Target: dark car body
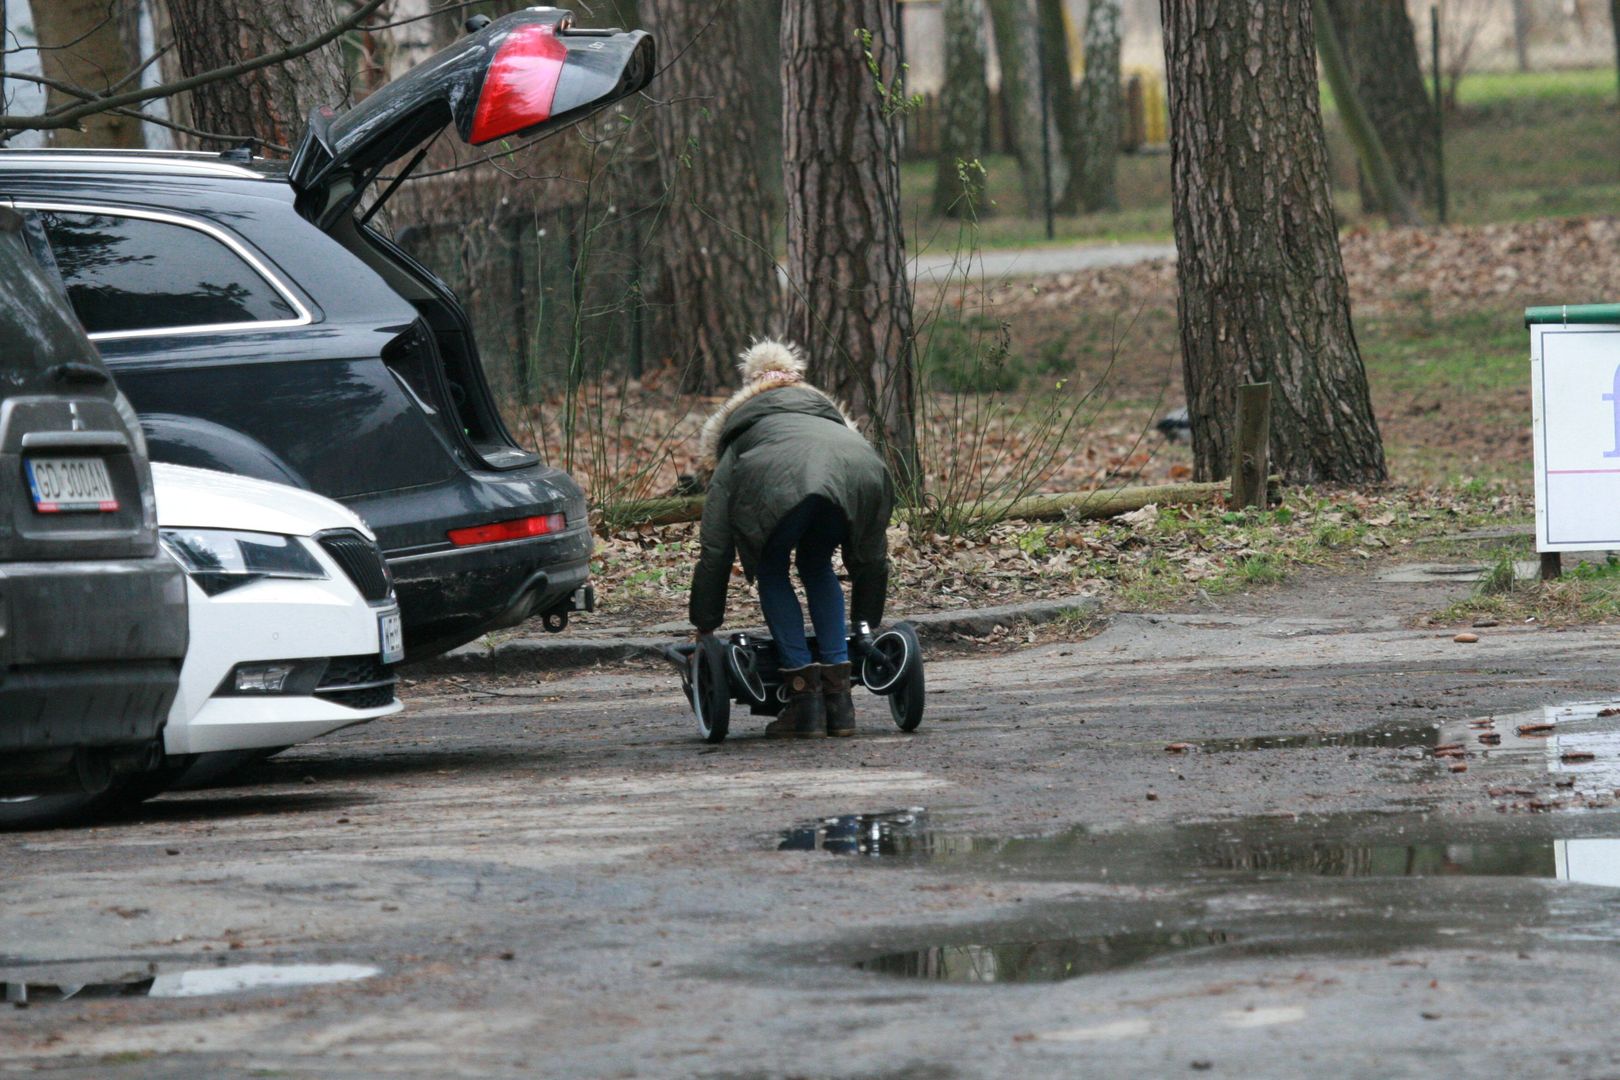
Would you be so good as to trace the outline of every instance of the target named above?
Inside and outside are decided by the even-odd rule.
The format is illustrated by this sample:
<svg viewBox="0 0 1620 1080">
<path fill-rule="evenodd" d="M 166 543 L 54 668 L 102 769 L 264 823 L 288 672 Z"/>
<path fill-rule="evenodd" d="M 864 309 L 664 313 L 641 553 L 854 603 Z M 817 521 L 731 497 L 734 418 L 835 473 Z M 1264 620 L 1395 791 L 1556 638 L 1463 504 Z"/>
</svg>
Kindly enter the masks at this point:
<svg viewBox="0 0 1620 1080">
<path fill-rule="evenodd" d="M 154 459 L 294 484 L 337 499 L 362 516 L 378 536 L 397 584 L 409 654 L 419 659 L 535 613 L 565 613 L 584 602 L 592 542 L 584 496 L 573 479 L 518 446 L 507 430 L 489 391 L 466 312 L 444 282 L 366 222 L 356 205 L 386 166 L 450 123 L 474 142 L 566 124 L 642 86 L 650 75 L 651 42 L 639 33 L 572 30 L 565 11 L 532 9 L 498 19 L 341 114 L 319 109 L 290 168 L 211 155 L 0 151 L 0 197 L 43 226 L 67 295 L 142 418 Z M 524 96 L 536 78 L 550 79 L 544 101 Z M 484 101 L 504 88 L 517 96 L 497 110 Z"/>
<path fill-rule="evenodd" d="M 105 788 L 114 772 L 143 769 L 161 750 L 161 731 L 177 689 L 188 633 L 185 581 L 180 567 L 159 549 L 150 471 L 133 411 L 119 402 L 118 389 L 57 288 L 34 262 L 20 216 L 0 209 L 0 796 Z"/>
</svg>

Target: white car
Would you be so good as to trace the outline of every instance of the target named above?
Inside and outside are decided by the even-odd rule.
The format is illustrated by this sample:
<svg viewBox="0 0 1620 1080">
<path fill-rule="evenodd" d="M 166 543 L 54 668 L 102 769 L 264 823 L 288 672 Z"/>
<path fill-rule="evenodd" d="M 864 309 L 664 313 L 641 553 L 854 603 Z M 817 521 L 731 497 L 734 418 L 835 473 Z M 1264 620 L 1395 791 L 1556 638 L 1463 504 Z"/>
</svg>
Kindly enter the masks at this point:
<svg viewBox="0 0 1620 1080">
<path fill-rule="evenodd" d="M 255 756 L 399 711 L 393 668 L 403 657 L 402 625 L 392 583 L 373 534 L 355 514 L 327 498 L 296 488 L 215 472 L 153 462 L 152 471 L 162 547 L 187 571 L 190 638 L 177 693 L 164 730 L 165 761 L 154 771 L 120 775 L 106 792 L 0 800 L 0 825 L 46 824 L 112 809 L 151 796 L 176 783 L 195 783 Z"/>
<path fill-rule="evenodd" d="M 211 471 L 154 463 L 153 476 L 162 546 L 187 570 L 191 638 L 181 674 L 180 688 L 165 729 L 165 751 L 172 756 L 283 747 L 400 710 L 392 667 L 403 659 L 402 625 L 390 578 L 373 534 L 358 517 L 332 500 L 303 490 Z"/>
</svg>

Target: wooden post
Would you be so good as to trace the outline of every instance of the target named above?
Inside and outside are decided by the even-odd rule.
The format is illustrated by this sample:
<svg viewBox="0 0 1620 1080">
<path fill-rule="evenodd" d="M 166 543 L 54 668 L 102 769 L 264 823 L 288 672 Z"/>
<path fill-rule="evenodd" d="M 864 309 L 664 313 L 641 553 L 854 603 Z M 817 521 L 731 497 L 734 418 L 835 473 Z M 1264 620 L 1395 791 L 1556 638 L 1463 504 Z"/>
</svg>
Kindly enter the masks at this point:
<svg viewBox="0 0 1620 1080">
<path fill-rule="evenodd" d="M 1542 552 L 1540 556 L 1540 579 L 1544 581 L 1556 580 L 1561 577 L 1561 552 Z"/>
<path fill-rule="evenodd" d="M 1231 474 L 1233 506 L 1265 508 L 1267 501 L 1267 480 L 1269 461 L 1270 405 L 1271 383 L 1242 384 L 1238 388 Z"/>
</svg>

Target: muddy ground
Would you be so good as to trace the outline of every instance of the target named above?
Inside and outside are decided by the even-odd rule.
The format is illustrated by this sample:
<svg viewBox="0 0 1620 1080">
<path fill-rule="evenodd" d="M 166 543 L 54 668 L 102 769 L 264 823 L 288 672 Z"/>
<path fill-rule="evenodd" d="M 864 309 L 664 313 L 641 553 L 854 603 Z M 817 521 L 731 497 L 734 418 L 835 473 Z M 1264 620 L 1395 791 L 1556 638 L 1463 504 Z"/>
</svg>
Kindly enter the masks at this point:
<svg viewBox="0 0 1620 1080">
<path fill-rule="evenodd" d="M 1620 719 L 1541 707 L 1617 697 L 1614 631 L 1486 627 L 1472 645 L 1403 622 L 1460 595 L 1467 585 L 1367 578 L 1315 577 L 1180 616 L 1119 616 L 1095 638 L 996 652 L 966 647 L 930 660 L 930 711 L 917 735 L 900 735 L 875 697 L 858 700 L 863 730 L 853 742 L 766 743 L 741 716 L 724 746 L 701 744 L 670 672 L 643 667 L 414 685 L 405 715 L 289 751 L 222 789 L 168 795 L 116 826 L 0 836 L 0 978 L 15 1003 L 0 1010 L 0 1072 L 92 1077 L 655 1076 L 766 1077 L 1227 1076 L 1616 1075 L 1620 1069 L 1611 1013 L 1620 998 L 1620 816 L 1604 807 L 1620 784 Z M 281 964 L 353 964 L 379 969 L 370 979 L 202 996 L 145 997 L 187 982 L 180 972 Z M 908 808 L 887 820 L 817 820 Z"/>
</svg>

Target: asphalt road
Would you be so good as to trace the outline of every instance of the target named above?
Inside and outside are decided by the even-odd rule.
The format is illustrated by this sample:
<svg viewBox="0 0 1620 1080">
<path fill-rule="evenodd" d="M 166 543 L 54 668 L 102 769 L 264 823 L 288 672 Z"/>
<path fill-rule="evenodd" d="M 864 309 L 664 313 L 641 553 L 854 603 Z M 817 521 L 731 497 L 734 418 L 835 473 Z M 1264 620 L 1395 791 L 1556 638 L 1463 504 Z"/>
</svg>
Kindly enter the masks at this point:
<svg viewBox="0 0 1620 1080">
<path fill-rule="evenodd" d="M 0 1072 L 93 1077 L 660 1076 L 1271 1076 L 1608 1075 L 1620 1070 L 1611 1017 L 1620 994 L 1620 818 L 1601 808 L 1620 779 L 1620 719 L 1559 714 L 1552 738 L 1516 733 L 1544 705 L 1614 696 L 1613 630 L 1485 629 L 1475 645 L 1400 622 L 1466 586 L 1321 579 L 1176 617 L 1121 617 L 1094 639 L 933 657 L 930 714 L 915 737 L 898 734 L 872 697 L 858 701 L 864 731 L 851 742 L 765 743 L 749 719 L 723 747 L 698 743 L 671 674 L 648 666 L 418 685 L 405 715 L 288 752 L 219 790 L 168 795 L 117 826 L 0 836 L 0 979 L 31 1004 L 0 1010 Z M 364 965 L 376 974 L 327 985 L 160 998 L 205 976 L 247 977 L 284 964 Z M 796 824 L 911 806 L 921 814 L 825 827 L 819 851 Z M 134 995 L 50 1001 L 51 986 L 135 986 Z M 1476 724 L 1494 715 L 1504 741 L 1488 749 Z M 1465 759 L 1434 756 L 1449 741 L 1463 742 Z"/>
</svg>

